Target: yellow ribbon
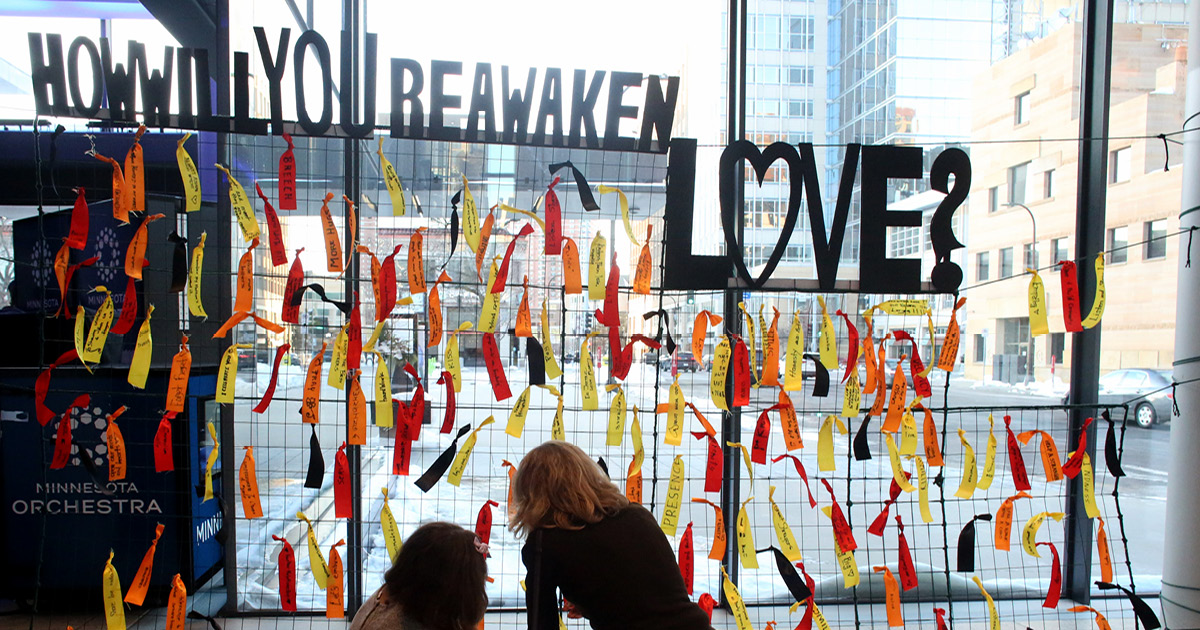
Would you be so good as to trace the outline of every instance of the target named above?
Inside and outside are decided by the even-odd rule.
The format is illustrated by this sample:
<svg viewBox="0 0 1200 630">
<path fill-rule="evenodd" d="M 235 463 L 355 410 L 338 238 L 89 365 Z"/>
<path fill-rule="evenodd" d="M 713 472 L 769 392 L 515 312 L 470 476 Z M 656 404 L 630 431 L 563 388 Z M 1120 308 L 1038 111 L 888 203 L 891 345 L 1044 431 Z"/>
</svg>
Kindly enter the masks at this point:
<svg viewBox="0 0 1200 630">
<path fill-rule="evenodd" d="M 448 478 L 448 482 L 452 485 L 456 486 L 460 486 L 462 477 L 466 466 L 477 440 L 479 432 L 486 427 L 495 422 L 494 417 L 490 416 L 483 422 L 470 434 L 457 454 L 451 466 Z"/>
</svg>

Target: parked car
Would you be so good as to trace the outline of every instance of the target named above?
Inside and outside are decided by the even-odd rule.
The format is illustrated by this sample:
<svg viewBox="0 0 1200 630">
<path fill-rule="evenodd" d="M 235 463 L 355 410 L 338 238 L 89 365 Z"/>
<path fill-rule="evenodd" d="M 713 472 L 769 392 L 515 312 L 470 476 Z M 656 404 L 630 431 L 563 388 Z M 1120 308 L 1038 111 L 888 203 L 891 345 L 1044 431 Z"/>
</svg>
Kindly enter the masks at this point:
<svg viewBox="0 0 1200 630">
<path fill-rule="evenodd" d="M 670 371 L 673 363 L 677 366 L 678 372 L 700 372 L 704 367 L 694 356 L 691 352 L 680 350 L 674 356 L 673 360 L 664 358 L 658 362 L 659 368 L 663 371 Z"/>
<path fill-rule="evenodd" d="M 1149 429 L 1170 419 L 1173 405 L 1173 392 L 1168 388 L 1173 381 L 1172 370 L 1165 370 L 1142 368 L 1116 370 L 1103 376 L 1099 380 L 1098 404 L 1122 404 L 1128 402 L 1134 409 L 1133 417 L 1136 424 L 1140 427 Z M 1069 401 L 1069 394 L 1062 399 L 1064 406 Z"/>
</svg>

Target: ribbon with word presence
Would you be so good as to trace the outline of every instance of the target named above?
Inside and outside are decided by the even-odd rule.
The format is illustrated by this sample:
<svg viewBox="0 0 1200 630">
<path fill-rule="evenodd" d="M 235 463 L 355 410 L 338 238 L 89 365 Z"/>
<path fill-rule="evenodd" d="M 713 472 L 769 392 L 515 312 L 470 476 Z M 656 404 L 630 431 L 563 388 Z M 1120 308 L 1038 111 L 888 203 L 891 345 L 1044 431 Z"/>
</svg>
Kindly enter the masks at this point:
<svg viewBox="0 0 1200 630">
<path fill-rule="evenodd" d="M 185 409 L 186 396 L 191 364 L 191 355 L 188 345 L 188 337 L 185 333 L 181 339 L 179 352 L 174 356 L 169 377 L 165 408 L 169 411 L 182 413 Z"/>
<path fill-rule="evenodd" d="M 1087 433 L 1089 425 L 1093 422 L 1093 417 L 1088 417 L 1080 430 L 1077 449 L 1072 453 L 1067 461 L 1062 466 L 1062 473 L 1068 478 L 1072 479 L 1078 475 L 1081 471 L 1083 466 L 1084 458 L 1087 454 Z"/>
<path fill-rule="evenodd" d="M 1139 622 L 1148 630 L 1156 630 L 1161 627 L 1161 623 L 1149 605 L 1141 598 L 1125 587 L 1109 582 L 1098 581 L 1094 583 L 1101 591 L 1112 590 L 1119 590 L 1128 598 Z"/>
<path fill-rule="evenodd" d="M 769 501 L 771 508 L 773 526 L 779 546 L 779 550 L 789 562 L 797 562 L 803 559 L 798 542 L 782 511 L 774 500 L 773 496 L 776 488 L 772 485 L 769 489 Z"/>
<path fill-rule="evenodd" d="M 201 183 L 196 165 L 184 146 L 192 134 L 189 132 L 177 141 L 176 155 L 177 163 L 184 191 L 185 209 L 187 213 L 199 211 L 201 203 Z"/>
<path fill-rule="evenodd" d="M 966 436 L 966 432 L 961 428 L 957 430 L 964 450 L 963 467 L 963 475 L 960 484 L 954 496 L 963 499 L 970 499 L 973 495 L 977 486 L 977 474 L 976 457 L 973 449 L 969 443 Z"/>
<path fill-rule="evenodd" d="M 1089 612 L 1094 614 L 1094 620 L 1097 630 L 1111 630 L 1111 626 L 1104 615 L 1092 607 L 1080 605 L 1068 608 L 1068 612 L 1074 612 L 1078 613 L 1083 612 Z"/>
<path fill-rule="evenodd" d="M 263 517 L 255 463 L 252 446 L 244 446 L 245 455 L 239 469 L 239 487 L 245 518 L 251 519 Z"/>
<path fill-rule="evenodd" d="M 260 414 L 264 413 L 272 402 L 275 390 L 278 382 L 279 370 L 282 360 L 291 348 L 290 344 L 285 343 L 276 350 L 271 376 L 266 390 L 260 401 L 252 410 L 255 413 Z"/>
<path fill-rule="evenodd" d="M 172 580 L 171 588 L 168 599 L 166 618 L 166 630 L 184 630 L 187 604 L 187 597 L 186 588 L 181 578 L 180 574 L 176 573 Z"/>
<path fill-rule="evenodd" d="M 323 486 L 324 472 L 325 465 L 317 433 L 315 424 L 310 424 L 311 432 L 309 443 L 309 460 L 304 488 L 319 489 Z"/>
<path fill-rule="evenodd" d="M 321 552 L 313 526 L 311 522 L 303 512 L 298 511 L 295 516 L 304 522 L 307 528 L 307 545 L 311 569 L 313 573 L 314 580 L 319 588 L 323 590 L 327 588 L 328 580 L 330 576 L 330 570 Z"/>
<path fill-rule="evenodd" d="M 146 216 L 135 232 L 133 237 L 127 247 L 124 265 L 124 271 L 129 278 L 142 279 L 142 269 L 147 263 L 145 255 L 148 244 L 148 224 L 166 216 L 160 213 Z"/>
<path fill-rule="evenodd" d="M 462 477 L 478 437 L 478 433 L 487 426 L 495 422 L 494 418 L 490 416 L 481 423 L 468 437 L 463 446 L 458 452 L 450 468 L 447 482 L 457 487 L 461 484 Z"/>
<path fill-rule="evenodd" d="M 884 566 L 872 566 L 873 571 L 877 573 L 881 572 L 884 573 L 885 603 L 887 623 L 888 627 L 904 627 L 904 621 L 900 602 L 899 587 L 896 578 L 888 567 Z"/>
<path fill-rule="evenodd" d="M 1023 550 L 1029 555 L 1035 557 L 1041 557 L 1036 548 L 1036 536 L 1042 524 L 1046 518 L 1051 518 L 1056 521 L 1061 521 L 1064 517 L 1064 513 L 1060 512 L 1041 512 L 1031 517 L 1023 528 L 1021 537 Z"/>
<path fill-rule="evenodd" d="M 125 443 L 123 435 L 115 420 L 127 410 L 126 406 L 122 406 L 107 416 L 106 442 L 108 465 L 108 481 L 119 481 L 125 478 L 127 470 L 127 460 Z"/>
<path fill-rule="evenodd" d="M 1015 502 L 1021 498 L 1032 499 L 1031 495 L 1023 490 L 1005 500 L 997 511 L 995 519 L 995 549 L 1003 551 L 1010 551 L 1012 526 Z"/>
<path fill-rule="evenodd" d="M 676 455 L 672 464 L 664 510 L 660 522 L 660 528 L 666 536 L 672 537 L 676 535 L 682 498 L 682 493 L 685 476 L 685 464 L 681 455 Z"/>
<path fill-rule="evenodd" d="M 750 496 L 741 503 L 736 522 L 737 543 L 739 556 L 743 569 L 759 569 L 753 537 L 753 531 L 750 523 L 749 514 L 746 507 L 754 497 Z"/>
<path fill-rule="evenodd" d="M 44 426 L 57 415 L 57 414 L 45 406 L 45 399 L 49 389 L 51 372 L 55 369 L 78 358 L 77 350 L 72 349 L 66 351 L 39 374 L 35 382 L 35 414 L 39 423 Z"/>
<path fill-rule="evenodd" d="M 991 521 L 993 516 L 989 513 L 982 513 L 974 516 L 963 527 L 958 538 L 956 571 L 968 573 L 975 571 L 975 555 L 976 521 Z"/>
<path fill-rule="evenodd" d="M 131 605 L 139 606 L 143 604 L 150 583 L 156 549 L 165 527 L 162 523 L 156 525 L 155 535 L 138 568 L 123 601 Z"/>
<path fill-rule="evenodd" d="M 988 417 L 989 427 L 989 431 L 983 468 L 977 483 L 977 488 L 983 490 L 990 488 L 995 474 L 995 463 L 997 447 L 997 440 L 994 434 L 994 422 L 993 417 L 990 413 Z"/>
<path fill-rule="evenodd" d="M 173 445 L 171 421 L 177 413 L 169 410 L 161 419 L 153 440 L 155 471 L 159 473 L 173 471 Z"/>
<path fill-rule="evenodd" d="M 345 544 L 344 538 L 332 545 L 329 552 L 329 576 L 326 591 L 326 618 L 337 619 L 345 618 L 343 578 L 343 564 L 337 548 Z"/>
<path fill-rule="evenodd" d="M 1031 489 L 1023 457 L 1018 439 L 1011 428 L 1011 416 L 1005 414 L 1004 419 L 1007 437 L 1007 446 L 1010 468 L 1016 489 L 1022 491 Z"/>
<path fill-rule="evenodd" d="M 212 472 L 220 453 L 220 443 L 217 437 L 215 426 L 210 420 L 207 424 L 207 429 L 209 436 L 212 441 L 212 446 L 209 452 L 206 465 L 204 480 L 204 493 L 202 503 L 214 498 Z"/>
<path fill-rule="evenodd" d="M 294 551 L 287 539 L 276 535 L 272 535 L 273 539 L 282 543 L 282 547 L 277 557 L 277 568 L 281 609 L 292 613 L 297 610 L 296 583 L 296 563 Z"/>
<path fill-rule="evenodd" d="M 228 168 L 218 163 L 213 166 L 225 173 L 228 180 L 228 193 L 231 205 L 245 243 L 260 237 L 261 232 L 246 192 L 240 183 L 234 178 Z M 328 198 L 332 198 L 332 193 Z"/>
<path fill-rule="evenodd" d="M 207 315 L 204 309 L 202 298 L 201 284 L 204 250 L 206 239 L 206 232 L 202 232 L 199 243 L 192 251 L 191 263 L 188 273 L 188 279 L 187 298 L 189 311 L 192 316 L 207 319 Z"/>
<path fill-rule="evenodd" d="M 111 549 L 102 574 L 102 590 L 106 623 L 107 630 L 126 630 L 126 623 L 122 601 L 119 575 L 112 563 L 114 553 Z"/>
<path fill-rule="evenodd" d="M 393 564 L 400 551 L 402 544 L 398 528 L 389 504 L 389 493 L 387 487 L 383 487 L 381 491 L 383 495 L 383 505 L 381 509 L 380 517 L 381 525 L 390 560 Z"/>
<path fill-rule="evenodd" d="M 987 603 L 989 614 L 989 625 L 988 630 L 1000 630 L 1000 621 L 997 609 L 994 600 L 984 587 L 982 582 L 978 576 L 972 576 L 972 579 L 983 595 Z"/>
<path fill-rule="evenodd" d="M 749 617 L 745 603 L 737 589 L 729 577 L 724 566 L 720 566 L 720 570 L 722 575 L 722 588 L 725 595 L 725 599 L 730 609 L 730 613 L 735 619 L 737 630 L 754 630 Z"/>
<path fill-rule="evenodd" d="M 726 531 L 722 508 L 707 499 L 699 498 L 691 498 L 692 503 L 704 503 L 714 508 L 713 543 L 712 547 L 708 556 L 709 559 L 721 561 L 724 557 L 727 545 Z"/>
<path fill-rule="evenodd" d="M 967 298 L 959 298 L 954 305 L 936 364 L 939 369 L 949 372 L 953 371 L 957 362 L 959 345 L 961 334 L 960 327 L 956 317 L 958 310 L 964 306 Z"/>
<path fill-rule="evenodd" d="M 1065 327 L 1067 332 L 1079 332 L 1083 330 L 1080 311 L 1081 308 L 1076 266 L 1074 261 L 1059 261 L 1062 301 Z"/>
<path fill-rule="evenodd" d="M 385 156 L 382 148 L 383 138 L 379 137 L 377 140 L 377 153 L 379 157 L 384 180 L 392 205 L 393 216 L 405 216 L 406 210 L 403 187 L 394 166 Z"/>
<path fill-rule="evenodd" d="M 818 441 L 818 469 L 823 472 L 827 472 L 836 470 L 833 441 L 833 431 L 835 426 L 839 434 L 846 435 L 848 431 L 844 423 L 837 416 L 830 414 L 824 419 L 819 430 Z"/>
<path fill-rule="evenodd" d="M 257 194 L 264 203 L 264 210 L 267 221 L 269 247 L 273 266 L 284 265 L 287 261 L 286 250 L 283 240 L 282 228 L 277 213 L 267 197 L 263 192 L 260 185 L 256 181 L 255 186 Z"/>
<path fill-rule="evenodd" d="M 1027 444 L 1036 435 L 1041 435 L 1040 451 L 1047 482 L 1059 481 L 1064 476 L 1058 450 L 1052 437 L 1048 432 L 1039 430 L 1024 431 L 1017 435 L 1017 440 L 1023 445 Z"/>
<path fill-rule="evenodd" d="M 1056 546 L 1050 542 L 1038 542 L 1035 546 L 1045 546 L 1049 548 L 1052 556 L 1052 565 L 1050 581 L 1046 597 L 1043 604 L 1044 608 L 1055 609 L 1060 601 L 1062 577 L 1059 553 Z"/>
<path fill-rule="evenodd" d="M 785 453 L 772 459 L 773 463 L 778 462 L 785 458 L 790 459 L 793 463 L 797 472 L 804 484 L 808 497 L 810 507 L 816 508 L 817 504 L 815 496 L 810 487 L 807 472 L 798 457 Z"/>
<path fill-rule="evenodd" d="M 1030 335 L 1035 337 L 1049 333 L 1048 316 L 1048 309 L 1044 284 L 1036 269 L 1027 268 L 1028 273 L 1032 274 L 1028 287 L 1028 305 L 1030 329 Z"/>
</svg>

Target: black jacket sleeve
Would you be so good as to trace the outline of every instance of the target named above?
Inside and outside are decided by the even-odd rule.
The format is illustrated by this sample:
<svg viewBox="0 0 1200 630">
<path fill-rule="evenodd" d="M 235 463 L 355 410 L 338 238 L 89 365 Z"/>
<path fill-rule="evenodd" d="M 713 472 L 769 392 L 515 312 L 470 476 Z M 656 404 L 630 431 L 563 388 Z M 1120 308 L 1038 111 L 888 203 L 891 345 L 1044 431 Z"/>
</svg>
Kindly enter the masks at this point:
<svg viewBox="0 0 1200 630">
<path fill-rule="evenodd" d="M 522 557 L 527 570 L 526 581 L 526 598 L 528 625 L 529 630 L 558 630 L 558 610 L 555 578 L 552 566 L 547 561 L 542 551 L 543 539 L 543 531 L 539 529 L 531 533 L 530 537 L 522 549 Z"/>
</svg>

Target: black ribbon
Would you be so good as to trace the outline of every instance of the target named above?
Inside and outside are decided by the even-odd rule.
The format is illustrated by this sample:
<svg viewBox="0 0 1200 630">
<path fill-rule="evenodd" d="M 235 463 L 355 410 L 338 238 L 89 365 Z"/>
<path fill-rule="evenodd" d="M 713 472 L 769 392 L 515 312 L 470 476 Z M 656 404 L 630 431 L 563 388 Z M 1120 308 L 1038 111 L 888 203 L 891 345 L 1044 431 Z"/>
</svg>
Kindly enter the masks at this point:
<svg viewBox="0 0 1200 630">
<path fill-rule="evenodd" d="M 1095 585 L 1102 590 L 1109 590 L 1118 589 L 1125 594 L 1129 600 L 1140 623 L 1148 630 L 1156 630 L 1161 627 L 1161 623 L 1151 607 L 1145 601 L 1128 589 L 1122 586 L 1115 584 L 1096 580 Z"/>
<path fill-rule="evenodd" d="M 668 356 L 674 355 L 677 346 L 672 337 L 669 330 L 670 324 L 669 315 L 665 309 L 658 309 L 660 310 L 648 312 L 643 315 L 643 320 L 648 320 L 656 316 L 660 317 L 658 329 L 654 338 L 656 342 L 663 343 L 663 339 L 664 333 L 666 338 L 665 345 Z"/>
<path fill-rule="evenodd" d="M 756 550 L 756 554 L 772 550 L 779 573 L 790 593 L 797 602 L 804 602 L 814 595 L 788 558 L 777 548 L 773 546 L 767 548 Z"/>
<path fill-rule="evenodd" d="M 583 174 L 569 160 L 562 162 L 549 165 L 549 172 L 552 177 L 559 170 L 565 167 L 570 168 L 575 181 L 580 200 L 585 210 L 590 211 L 600 211 L 600 206 L 596 201 L 588 183 Z"/>
<path fill-rule="evenodd" d="M 827 368 L 821 362 L 818 356 L 810 353 L 803 356 L 812 360 L 816 367 L 815 380 L 812 397 L 827 397 L 829 392 L 830 379 Z"/>
<path fill-rule="evenodd" d="M 975 571 L 975 553 L 976 521 L 992 521 L 992 514 L 985 513 L 974 516 L 963 528 L 959 535 L 957 551 L 957 572 L 970 573 Z"/>
<path fill-rule="evenodd" d="M 448 448 L 443 451 L 420 478 L 413 483 L 426 493 L 436 484 L 445 473 L 453 461 L 456 454 L 458 441 L 472 429 L 469 423 L 459 429 Z"/>
<path fill-rule="evenodd" d="M 181 237 L 176 231 L 172 231 L 168 236 L 168 241 L 172 243 L 174 247 L 172 262 L 172 270 L 171 281 L 169 291 L 175 293 L 183 292 L 186 288 L 188 276 L 188 256 L 187 249 L 188 239 Z"/>
<path fill-rule="evenodd" d="M 333 306 L 347 316 L 351 314 L 351 305 L 349 300 L 340 302 L 331 299 L 327 296 L 323 285 L 316 283 L 305 285 L 294 292 L 291 299 L 291 305 L 296 307 L 300 305 L 306 292 L 310 290 L 318 296 L 323 301 Z"/>
<path fill-rule="evenodd" d="M 853 442 L 853 448 L 854 456 L 856 461 L 862 461 L 871 459 L 872 457 L 867 440 L 867 428 L 871 419 L 871 415 L 867 414 L 860 425 L 855 435 Z"/>
<path fill-rule="evenodd" d="M 606 476 L 611 479 L 611 475 L 609 474 L 609 470 L 607 464 L 602 456 L 598 458 L 597 463 Z"/>
<path fill-rule="evenodd" d="M 214 617 L 208 616 L 194 610 L 188 612 L 187 617 L 190 619 L 207 621 L 213 630 L 223 630 L 221 625 L 218 623 Z"/>
<path fill-rule="evenodd" d="M 530 385 L 544 385 L 546 382 L 545 363 L 543 349 L 539 342 L 533 336 L 526 339 L 526 350 Z"/>
<path fill-rule="evenodd" d="M 323 486 L 324 470 L 325 466 L 318 437 L 316 431 L 316 423 L 311 425 L 312 432 L 310 439 L 310 454 L 306 480 L 303 487 L 314 489 L 319 489 Z"/>
<path fill-rule="evenodd" d="M 1111 475 L 1115 478 L 1122 477 L 1126 475 L 1121 466 L 1115 432 L 1115 423 L 1112 419 L 1108 410 L 1104 410 L 1101 414 L 1102 418 L 1107 421 L 1108 425 L 1105 444 L 1105 457 L 1107 467 Z"/>
<path fill-rule="evenodd" d="M 97 489 L 102 493 L 106 495 L 111 496 L 115 494 L 112 490 L 108 489 L 108 474 L 102 474 L 95 464 L 92 450 L 84 446 L 80 445 L 80 451 L 79 455 L 81 463 L 93 480 Z"/>
<path fill-rule="evenodd" d="M 442 264 L 442 269 L 446 268 L 453 256 L 457 247 L 459 236 L 459 216 L 457 207 L 461 198 L 462 190 L 460 189 L 451 199 L 452 210 L 450 217 L 450 252 L 446 262 Z"/>
</svg>

